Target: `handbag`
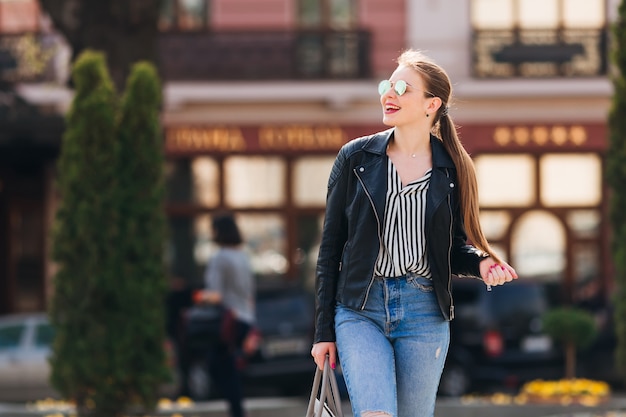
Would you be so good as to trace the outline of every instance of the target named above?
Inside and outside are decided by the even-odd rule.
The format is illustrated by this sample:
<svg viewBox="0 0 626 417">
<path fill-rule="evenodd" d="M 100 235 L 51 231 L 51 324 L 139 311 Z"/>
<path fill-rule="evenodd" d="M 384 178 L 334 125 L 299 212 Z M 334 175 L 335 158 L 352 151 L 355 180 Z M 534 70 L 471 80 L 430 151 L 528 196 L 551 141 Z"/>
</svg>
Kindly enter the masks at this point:
<svg viewBox="0 0 626 417">
<path fill-rule="evenodd" d="M 341 402 L 336 377 L 333 370 L 330 367 L 328 355 L 325 359 L 323 370 L 321 370 L 317 366 L 307 410 L 306 417 L 343 417 L 341 406 Z"/>
</svg>

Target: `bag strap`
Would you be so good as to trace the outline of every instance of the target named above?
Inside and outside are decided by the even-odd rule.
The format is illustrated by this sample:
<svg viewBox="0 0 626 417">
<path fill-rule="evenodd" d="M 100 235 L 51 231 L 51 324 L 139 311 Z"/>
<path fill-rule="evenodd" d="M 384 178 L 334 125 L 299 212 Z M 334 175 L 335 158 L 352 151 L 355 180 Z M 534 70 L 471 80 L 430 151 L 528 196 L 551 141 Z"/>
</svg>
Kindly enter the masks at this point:
<svg viewBox="0 0 626 417">
<path fill-rule="evenodd" d="M 323 370 L 320 370 L 317 366 L 315 374 L 307 411 L 306 417 L 321 417 L 325 406 L 337 417 L 343 417 L 339 392 L 335 374 L 330 367 L 328 355 L 326 356 Z M 320 397 L 316 404 L 318 393 Z"/>
</svg>

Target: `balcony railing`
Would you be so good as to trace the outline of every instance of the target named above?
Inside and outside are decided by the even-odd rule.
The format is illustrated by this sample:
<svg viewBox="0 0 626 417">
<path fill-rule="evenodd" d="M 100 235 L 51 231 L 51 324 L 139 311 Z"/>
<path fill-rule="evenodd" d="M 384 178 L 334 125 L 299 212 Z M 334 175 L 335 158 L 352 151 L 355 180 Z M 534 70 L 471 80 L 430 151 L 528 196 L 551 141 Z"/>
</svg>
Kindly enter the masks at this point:
<svg viewBox="0 0 626 417">
<path fill-rule="evenodd" d="M 591 77 L 605 75 L 607 71 L 608 56 L 607 51 L 607 29 L 550 29 L 542 30 L 513 29 L 509 30 L 475 30 L 473 36 L 473 75 L 480 78 L 515 77 Z"/>
<path fill-rule="evenodd" d="M 216 32 L 168 32 L 160 34 L 158 47 L 159 65 L 164 80 L 284 80 L 307 79 L 364 79 L 370 77 L 370 37 L 368 31 L 218 31 Z"/>
</svg>

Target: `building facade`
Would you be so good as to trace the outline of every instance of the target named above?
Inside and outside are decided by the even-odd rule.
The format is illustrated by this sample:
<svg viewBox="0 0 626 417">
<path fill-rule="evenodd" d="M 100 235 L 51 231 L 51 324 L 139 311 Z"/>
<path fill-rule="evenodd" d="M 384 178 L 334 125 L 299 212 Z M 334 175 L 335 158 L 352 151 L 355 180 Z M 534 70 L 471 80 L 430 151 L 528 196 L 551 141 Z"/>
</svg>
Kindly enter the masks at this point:
<svg viewBox="0 0 626 417">
<path fill-rule="evenodd" d="M 160 25 L 159 66 L 163 78 L 165 103 L 162 114 L 168 191 L 167 202 L 170 236 L 166 258 L 171 273 L 199 286 L 204 268 L 214 248 L 209 228 L 211 215 L 227 210 L 236 213 L 261 284 L 312 286 L 324 209 L 327 178 L 336 153 L 350 139 L 384 129 L 376 87 L 379 80 L 388 77 L 395 68 L 394 58 L 407 46 L 422 50 L 449 71 L 456 92 L 450 112 L 458 125 L 462 141 L 477 163 L 483 226 L 495 249 L 516 267 L 522 278 L 543 280 L 553 288 L 554 296 L 566 302 L 606 301 L 612 284 L 606 187 L 602 178 L 607 136 L 606 120 L 612 92 L 608 74 L 608 28 L 618 8 L 615 0 L 165 0 Z M 19 199 L 0 189 L 0 243 L 0 294 L 5 294 L 2 313 L 44 308 L 53 272 L 46 244 L 55 204 L 53 160 L 41 162 L 41 225 L 36 228 L 41 250 L 34 255 L 42 264 L 37 274 L 23 275 L 15 252 L 27 235 L 8 213 Z M 22 97 L 47 108 L 66 109 L 71 95 L 62 88 L 44 90 L 40 83 L 30 82 L 18 85 Z M 36 275 L 37 303 L 24 302 L 19 288 Z M 0 184 L 7 182 L 4 163 L 0 167 Z"/>
</svg>

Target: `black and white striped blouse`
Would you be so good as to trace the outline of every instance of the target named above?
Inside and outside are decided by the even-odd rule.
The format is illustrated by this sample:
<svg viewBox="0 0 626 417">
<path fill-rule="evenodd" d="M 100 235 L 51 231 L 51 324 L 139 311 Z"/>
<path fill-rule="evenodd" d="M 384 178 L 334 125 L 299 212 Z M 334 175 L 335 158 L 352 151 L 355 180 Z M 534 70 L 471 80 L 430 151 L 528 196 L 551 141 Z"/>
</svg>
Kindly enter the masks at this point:
<svg viewBox="0 0 626 417">
<path fill-rule="evenodd" d="M 425 277 L 431 278 L 430 268 L 426 252 L 426 244 L 424 227 L 425 223 L 426 199 L 427 190 L 430 182 L 431 169 L 424 176 L 410 183 L 403 187 L 399 175 L 390 159 L 388 159 L 388 189 L 386 197 L 386 206 L 381 249 L 379 253 L 375 268 L 375 275 L 383 277 L 396 277 L 404 275 L 409 272 Z"/>
</svg>

